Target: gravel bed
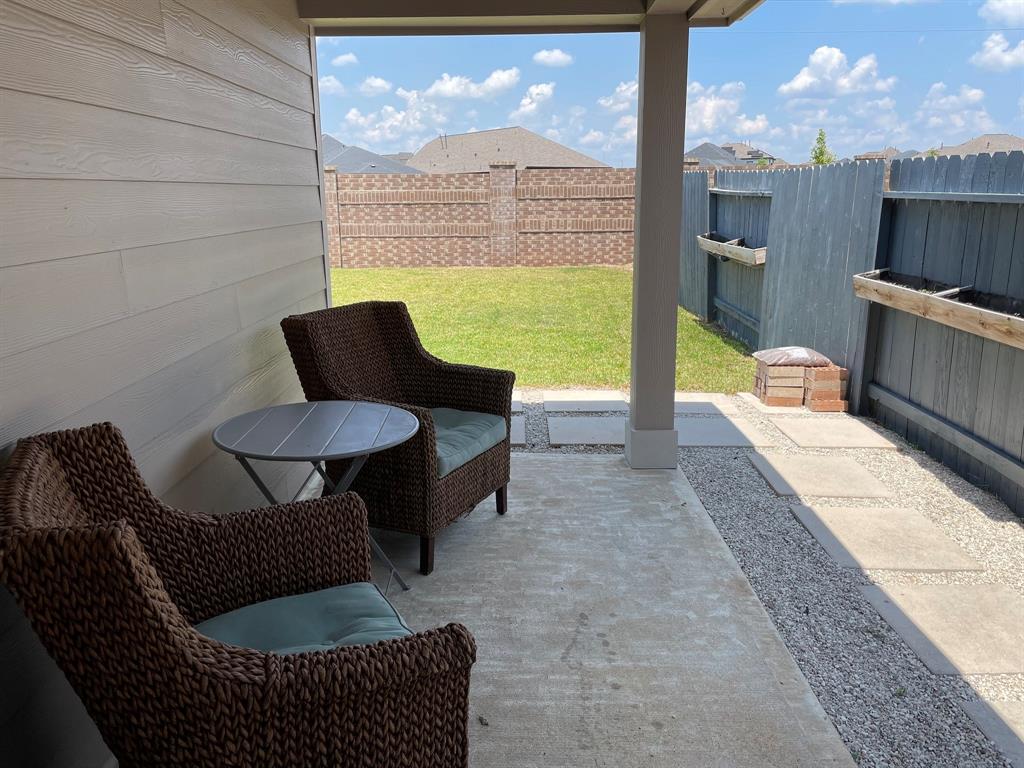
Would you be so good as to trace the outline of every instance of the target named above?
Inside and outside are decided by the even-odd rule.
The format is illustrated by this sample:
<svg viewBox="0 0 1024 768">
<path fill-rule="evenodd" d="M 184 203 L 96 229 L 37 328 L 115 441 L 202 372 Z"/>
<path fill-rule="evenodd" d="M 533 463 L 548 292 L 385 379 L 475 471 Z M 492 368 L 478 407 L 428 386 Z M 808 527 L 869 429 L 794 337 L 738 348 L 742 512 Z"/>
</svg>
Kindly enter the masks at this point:
<svg viewBox="0 0 1024 768">
<path fill-rule="evenodd" d="M 777 497 L 748 459 L 753 450 L 732 448 L 680 448 L 679 465 L 691 482 L 828 715 L 859 765 L 881 768 L 991 768 L 1009 768 L 1009 763 L 977 728 L 960 704 L 983 696 L 990 700 L 1024 701 L 1024 675 L 973 675 L 965 677 L 933 675 L 858 591 L 865 584 L 1002 583 L 1024 592 L 1024 525 L 997 498 L 976 487 L 893 434 L 875 427 L 898 445 L 898 450 L 800 449 L 770 422 L 770 414 L 737 396 L 738 413 L 774 439 L 777 446 L 760 450 L 767 453 L 852 456 L 882 479 L 895 495 L 886 499 L 809 498 L 795 499 Z M 790 512 L 790 504 L 802 502 L 823 506 L 885 506 L 913 508 L 926 516 L 986 568 L 975 572 L 860 571 L 840 568 Z M 621 446 L 550 446 L 540 392 L 523 394 L 528 447 L 515 450 L 537 453 L 621 453 Z M 845 417 L 796 411 L 784 415 L 820 419 Z"/>
<path fill-rule="evenodd" d="M 1024 592 L 1024 527 L 1000 501 L 973 486 L 888 432 L 900 450 L 800 449 L 773 426 L 763 412 L 741 401 L 740 413 L 776 439 L 778 446 L 764 452 L 852 456 L 879 476 L 894 493 L 893 498 L 863 500 L 816 498 L 798 500 L 824 506 L 903 506 L 919 510 L 986 567 L 985 572 L 935 573 L 888 571 L 863 572 L 838 567 L 788 509 L 796 500 L 777 497 L 750 463 L 747 449 L 680 449 L 680 464 L 747 576 L 814 691 L 858 763 L 865 766 L 1009 766 L 959 704 L 982 694 L 994 700 L 1024 700 L 1024 675 L 979 675 L 968 679 L 933 675 L 857 590 L 867 583 L 1004 583 Z"/>
</svg>

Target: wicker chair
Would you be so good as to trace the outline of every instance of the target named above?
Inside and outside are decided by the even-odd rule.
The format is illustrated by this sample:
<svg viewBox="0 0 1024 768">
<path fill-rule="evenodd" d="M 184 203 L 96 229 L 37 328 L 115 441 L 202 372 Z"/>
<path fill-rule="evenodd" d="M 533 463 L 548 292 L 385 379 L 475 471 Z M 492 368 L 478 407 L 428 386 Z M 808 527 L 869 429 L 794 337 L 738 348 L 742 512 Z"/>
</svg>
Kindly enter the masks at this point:
<svg viewBox="0 0 1024 768">
<path fill-rule="evenodd" d="M 366 507 L 352 493 L 216 517 L 177 510 L 161 504 L 144 485 L 118 429 L 106 424 L 22 439 L 0 481 L 0 579 L 15 596 L 42 641 L 81 698 L 123 768 L 140 766 L 235 767 L 392 766 L 432 768 L 467 765 L 467 705 L 470 669 L 476 657 L 473 637 L 457 624 L 393 640 L 287 655 L 224 644 L 195 631 L 195 623 L 256 602 L 370 579 Z"/>
<path fill-rule="evenodd" d="M 307 400 L 365 400 L 396 405 L 415 413 L 422 427 L 414 438 L 397 447 L 370 457 L 351 488 L 367 502 L 370 525 L 420 536 L 420 570 L 425 576 L 433 570 L 435 535 L 494 492 L 499 515 L 506 512 L 510 462 L 511 397 L 515 373 L 444 362 L 424 350 L 404 303 L 375 301 L 349 305 L 285 318 L 281 325 Z M 432 408 L 497 415 L 504 419 L 504 439 L 446 474 L 439 469 L 437 412 Z M 346 462 L 333 462 L 326 468 L 333 479 L 342 476 Z"/>
</svg>

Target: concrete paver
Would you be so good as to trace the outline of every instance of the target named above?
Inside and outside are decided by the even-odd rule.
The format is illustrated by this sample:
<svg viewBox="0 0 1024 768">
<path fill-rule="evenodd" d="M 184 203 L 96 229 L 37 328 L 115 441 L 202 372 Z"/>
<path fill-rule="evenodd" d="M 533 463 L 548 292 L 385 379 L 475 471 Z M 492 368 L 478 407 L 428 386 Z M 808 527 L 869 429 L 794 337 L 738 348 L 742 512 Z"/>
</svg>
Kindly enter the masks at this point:
<svg viewBox="0 0 1024 768">
<path fill-rule="evenodd" d="M 778 495 L 862 498 L 878 498 L 891 496 L 891 492 L 883 483 L 852 458 L 835 456 L 769 454 L 757 453 L 749 458 Z"/>
<path fill-rule="evenodd" d="M 860 587 L 863 594 L 915 652 L 932 672 L 946 675 L 969 674 L 1024 674 L 1024 597 L 1010 587 L 999 584 L 910 584 Z"/>
<path fill-rule="evenodd" d="M 752 447 L 773 445 L 773 441 L 764 435 L 749 421 L 740 417 L 719 417 L 697 418 L 680 417 L 675 419 L 675 424 L 678 434 L 678 445 L 682 447 Z"/>
<path fill-rule="evenodd" d="M 617 390 L 548 390 L 543 393 L 545 411 L 550 412 L 624 412 L 628 411 L 628 405 L 622 392 Z"/>
<path fill-rule="evenodd" d="M 795 505 L 791 508 L 794 514 L 839 565 L 846 568 L 932 571 L 983 570 L 983 566 L 969 556 L 937 526 L 916 510 L 900 508 L 831 507 Z"/>
<path fill-rule="evenodd" d="M 814 418 L 795 418 L 773 417 L 769 420 L 799 446 L 807 448 L 855 448 L 896 449 L 895 444 L 863 422 L 853 417 L 843 415 Z"/>
</svg>

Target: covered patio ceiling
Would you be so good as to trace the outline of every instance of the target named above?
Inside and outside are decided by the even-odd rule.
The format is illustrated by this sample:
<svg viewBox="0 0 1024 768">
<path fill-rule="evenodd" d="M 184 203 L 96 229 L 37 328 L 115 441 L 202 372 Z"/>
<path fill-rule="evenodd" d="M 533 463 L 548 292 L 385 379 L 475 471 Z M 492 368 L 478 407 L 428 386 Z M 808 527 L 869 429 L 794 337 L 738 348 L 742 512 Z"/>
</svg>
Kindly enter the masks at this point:
<svg viewBox="0 0 1024 768">
<path fill-rule="evenodd" d="M 638 31 L 646 15 L 685 15 L 690 27 L 726 27 L 742 19 L 764 0 L 573 0 L 526 0 L 522 2 L 449 0 L 426 3 L 413 0 L 298 0 L 299 16 L 316 28 L 319 35 L 346 34 L 375 35 L 446 34 L 485 34 L 536 33 L 548 31 L 571 32 L 609 32 Z"/>
</svg>

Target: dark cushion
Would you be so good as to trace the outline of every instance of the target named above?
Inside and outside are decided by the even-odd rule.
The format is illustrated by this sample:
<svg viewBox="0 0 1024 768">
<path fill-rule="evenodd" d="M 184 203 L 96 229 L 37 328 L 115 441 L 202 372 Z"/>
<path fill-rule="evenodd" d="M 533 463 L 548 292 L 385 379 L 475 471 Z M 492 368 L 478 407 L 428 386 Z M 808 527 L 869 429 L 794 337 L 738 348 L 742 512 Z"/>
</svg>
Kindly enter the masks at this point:
<svg viewBox="0 0 1024 768">
<path fill-rule="evenodd" d="M 396 610 L 374 584 L 359 582 L 298 595 L 282 597 L 246 606 L 201 622 L 194 628 L 202 634 L 227 644 L 282 654 L 292 654 L 330 649 L 335 647 L 374 643 L 383 640 L 405 637 L 412 634 Z"/>
<path fill-rule="evenodd" d="M 438 472 L 439 477 L 443 477 L 504 440 L 507 435 L 507 425 L 504 417 L 492 414 L 444 408 L 433 408 L 431 412 L 435 427 L 437 442 Z"/>
</svg>

